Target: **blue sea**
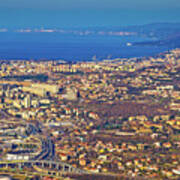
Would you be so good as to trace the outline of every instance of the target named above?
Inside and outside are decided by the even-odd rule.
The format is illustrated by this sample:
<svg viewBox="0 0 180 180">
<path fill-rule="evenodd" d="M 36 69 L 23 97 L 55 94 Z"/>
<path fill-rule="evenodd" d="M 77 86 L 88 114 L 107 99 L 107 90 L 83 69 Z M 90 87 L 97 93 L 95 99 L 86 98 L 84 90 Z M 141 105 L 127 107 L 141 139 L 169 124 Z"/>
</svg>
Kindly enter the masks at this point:
<svg viewBox="0 0 180 180">
<path fill-rule="evenodd" d="M 93 59 L 91 58 L 95 55 L 97 60 L 101 60 L 107 58 L 121 58 L 138 57 L 155 55 L 161 52 L 168 50 L 168 47 L 144 46 L 127 46 L 127 43 L 129 43 L 145 41 L 152 40 L 144 37 L 130 36 L 115 36 L 105 35 L 107 36 L 99 35 L 87 35 L 85 36 L 69 34 L 51 33 L 26 33 L 4 32 L 0 32 L 0 59 L 36 59 L 34 60 L 42 59 L 46 59 L 74 61 L 89 61 Z"/>
</svg>

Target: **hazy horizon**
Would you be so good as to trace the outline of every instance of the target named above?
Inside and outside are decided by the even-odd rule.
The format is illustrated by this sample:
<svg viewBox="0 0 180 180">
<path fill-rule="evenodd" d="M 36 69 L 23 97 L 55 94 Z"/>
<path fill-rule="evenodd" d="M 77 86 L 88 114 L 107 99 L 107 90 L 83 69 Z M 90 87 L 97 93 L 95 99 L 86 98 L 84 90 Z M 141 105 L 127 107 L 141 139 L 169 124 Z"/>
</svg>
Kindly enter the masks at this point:
<svg viewBox="0 0 180 180">
<path fill-rule="evenodd" d="M 73 27 L 81 27 L 110 26 L 117 26 L 138 25 L 161 22 L 179 22 L 180 12 L 180 1 L 176 0 L 154 0 L 146 2 L 142 0 L 137 0 L 132 2 L 131 0 L 101 0 L 97 1 L 93 0 L 85 0 L 87 1 L 79 0 L 74 1 L 72 0 L 45 0 L 47 1 L 37 0 L 26 1 L 22 0 L 1 0 L 0 7 L 0 27 L 5 27 L 9 28 L 20 27 L 24 28 L 27 27 L 60 27 L 64 28 Z"/>
<path fill-rule="evenodd" d="M 174 22 L 166 21 L 162 22 L 158 21 L 156 22 L 143 23 L 129 24 L 113 25 L 88 25 L 76 26 L 72 26 L 50 25 L 44 24 L 46 25 L 34 25 L 20 26 L 22 25 L 16 26 L 4 26 L 0 25 L 0 29 L 13 30 L 24 29 L 28 29 L 28 28 L 33 30 L 38 29 L 68 29 L 66 30 L 75 29 L 84 29 L 82 28 L 86 29 L 91 28 L 89 29 L 102 28 L 126 28 L 133 27 L 137 26 L 138 27 L 150 25 L 164 25 L 162 24 L 171 25 L 180 25 L 180 21 Z M 4 32 L 6 32 L 5 30 Z"/>
</svg>

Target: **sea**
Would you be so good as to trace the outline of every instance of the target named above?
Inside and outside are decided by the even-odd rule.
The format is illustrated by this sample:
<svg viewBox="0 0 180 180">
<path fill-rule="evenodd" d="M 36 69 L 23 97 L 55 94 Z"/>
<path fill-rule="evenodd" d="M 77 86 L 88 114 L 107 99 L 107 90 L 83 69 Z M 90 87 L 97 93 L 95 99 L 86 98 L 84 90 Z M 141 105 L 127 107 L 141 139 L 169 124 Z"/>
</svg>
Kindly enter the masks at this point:
<svg viewBox="0 0 180 180">
<path fill-rule="evenodd" d="M 145 56 L 153 56 L 162 52 L 169 50 L 169 48 L 164 46 L 131 46 L 131 43 L 136 42 L 150 41 L 151 39 L 146 37 L 132 36 L 123 36 L 101 35 L 81 35 L 69 34 L 51 33 L 39 32 L 30 33 L 8 32 L 0 32 L 0 60 L 32 60 L 55 60 L 78 61 L 85 61 L 109 59 L 120 58 L 142 57 Z"/>
</svg>

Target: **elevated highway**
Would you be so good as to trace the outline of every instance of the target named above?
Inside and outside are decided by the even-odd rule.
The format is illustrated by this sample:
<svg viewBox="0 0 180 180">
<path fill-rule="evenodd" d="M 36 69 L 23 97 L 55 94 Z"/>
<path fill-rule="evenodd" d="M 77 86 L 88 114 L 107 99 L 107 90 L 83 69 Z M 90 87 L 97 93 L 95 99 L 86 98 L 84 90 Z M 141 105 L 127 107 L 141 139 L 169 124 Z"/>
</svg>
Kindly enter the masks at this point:
<svg viewBox="0 0 180 180">
<path fill-rule="evenodd" d="M 25 167 L 35 167 L 36 170 L 37 168 L 37 167 L 43 171 L 43 169 L 47 171 L 48 173 L 48 174 L 52 172 L 61 172 L 61 174 L 66 173 L 81 174 L 85 174 L 89 173 L 87 171 L 76 168 L 66 163 L 62 162 L 51 161 L 43 160 L 28 160 L 26 161 L 1 161 L 0 164 L 0 168 L 7 168 L 5 169 L 14 168 L 23 169 Z"/>
</svg>

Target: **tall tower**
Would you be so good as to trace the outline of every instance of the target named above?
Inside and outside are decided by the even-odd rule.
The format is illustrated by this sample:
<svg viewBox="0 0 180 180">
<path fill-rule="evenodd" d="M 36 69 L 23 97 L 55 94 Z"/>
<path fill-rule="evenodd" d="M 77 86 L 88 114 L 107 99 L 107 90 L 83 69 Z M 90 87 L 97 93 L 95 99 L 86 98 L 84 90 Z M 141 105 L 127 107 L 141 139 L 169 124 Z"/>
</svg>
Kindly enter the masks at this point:
<svg viewBox="0 0 180 180">
<path fill-rule="evenodd" d="M 31 96 L 29 94 L 25 97 L 24 102 L 24 107 L 27 108 L 31 107 Z"/>
</svg>

